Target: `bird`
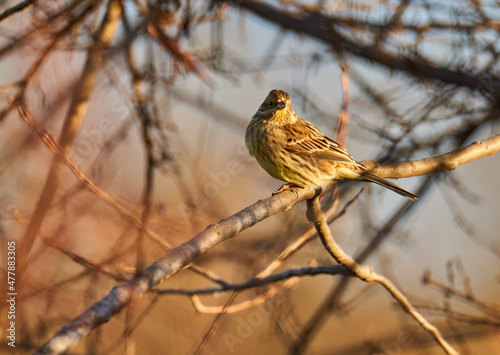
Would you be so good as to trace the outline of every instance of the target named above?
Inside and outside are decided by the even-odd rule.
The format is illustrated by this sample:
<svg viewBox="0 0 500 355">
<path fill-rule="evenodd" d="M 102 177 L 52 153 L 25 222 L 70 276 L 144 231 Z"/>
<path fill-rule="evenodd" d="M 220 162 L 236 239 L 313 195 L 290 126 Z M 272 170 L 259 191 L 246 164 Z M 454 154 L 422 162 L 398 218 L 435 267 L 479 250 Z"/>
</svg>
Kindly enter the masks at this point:
<svg viewBox="0 0 500 355">
<path fill-rule="evenodd" d="M 250 154 L 268 174 L 277 179 L 288 182 L 273 194 L 286 190 L 292 190 L 296 187 L 302 188 L 309 187 L 318 188 L 327 181 L 337 182 L 349 180 L 372 182 L 389 189 L 413 201 L 417 200 L 417 196 L 390 181 L 369 172 L 365 166 L 354 159 L 343 146 L 326 136 L 314 125 L 298 116 L 291 107 L 290 95 L 286 92 L 281 90 L 272 90 L 265 99 L 251 119 L 246 129 L 245 140 L 246 146 Z"/>
</svg>

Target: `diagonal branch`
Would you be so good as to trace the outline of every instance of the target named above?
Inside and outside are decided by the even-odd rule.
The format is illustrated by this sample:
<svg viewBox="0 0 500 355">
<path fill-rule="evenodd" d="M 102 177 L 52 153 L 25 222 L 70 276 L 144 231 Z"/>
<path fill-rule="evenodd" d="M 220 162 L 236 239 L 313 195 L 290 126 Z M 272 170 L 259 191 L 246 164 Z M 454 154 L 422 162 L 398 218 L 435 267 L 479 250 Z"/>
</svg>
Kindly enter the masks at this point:
<svg viewBox="0 0 500 355">
<path fill-rule="evenodd" d="M 192 261 L 226 239 L 232 238 L 242 231 L 269 217 L 289 209 L 297 203 L 314 196 L 315 190 L 311 188 L 297 190 L 297 193 L 286 191 L 282 193 L 258 202 L 229 217 L 209 226 L 203 231 L 190 240 L 172 249 L 164 256 L 123 285 L 113 288 L 109 294 L 86 311 L 67 324 L 40 349 L 35 353 L 40 354 L 59 354 L 67 351 L 69 347 L 78 343 L 80 339 L 87 335 L 94 329 L 107 321 L 130 303 L 140 298 L 153 287 L 176 274 Z"/>
<path fill-rule="evenodd" d="M 25 10 L 36 3 L 39 0 L 25 0 L 7 9 L 1 13 L 0 14 L 0 22 L 17 13 L 21 12 Z"/>
</svg>

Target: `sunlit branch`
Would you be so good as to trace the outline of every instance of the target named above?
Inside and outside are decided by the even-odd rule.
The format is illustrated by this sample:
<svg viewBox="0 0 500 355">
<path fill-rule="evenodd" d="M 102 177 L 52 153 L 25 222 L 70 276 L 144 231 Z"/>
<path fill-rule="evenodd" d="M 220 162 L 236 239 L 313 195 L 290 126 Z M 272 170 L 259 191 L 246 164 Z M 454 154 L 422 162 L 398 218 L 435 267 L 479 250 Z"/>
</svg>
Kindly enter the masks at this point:
<svg viewBox="0 0 500 355">
<path fill-rule="evenodd" d="M 500 135 L 481 141 L 476 141 L 465 147 L 436 157 L 432 157 L 418 160 L 388 164 L 383 166 L 374 161 L 367 161 L 361 162 L 373 173 L 379 176 L 387 178 L 400 178 L 404 177 L 426 175 L 453 170 L 462 165 L 496 153 L 500 151 Z"/>
<path fill-rule="evenodd" d="M 427 330 L 448 354 L 458 355 L 458 352 L 446 341 L 437 328 L 430 323 L 412 306 L 404 295 L 385 277 L 376 273 L 371 267 L 359 264 L 349 255 L 345 253 L 332 237 L 327 221 L 326 217 L 321 209 L 318 196 L 307 201 L 308 206 L 307 215 L 309 220 L 314 223 L 323 244 L 332 257 L 338 262 L 346 267 L 358 278 L 366 282 L 375 282 L 381 284 L 401 306 L 404 311 L 408 313 L 426 330 Z"/>
</svg>

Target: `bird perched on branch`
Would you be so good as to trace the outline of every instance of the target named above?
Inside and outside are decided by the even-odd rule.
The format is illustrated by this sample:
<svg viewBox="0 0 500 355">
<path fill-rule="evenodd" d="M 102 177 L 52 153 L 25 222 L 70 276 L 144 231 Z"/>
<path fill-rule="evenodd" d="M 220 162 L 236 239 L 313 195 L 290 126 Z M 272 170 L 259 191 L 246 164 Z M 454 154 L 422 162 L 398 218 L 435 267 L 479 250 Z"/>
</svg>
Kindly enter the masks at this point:
<svg viewBox="0 0 500 355">
<path fill-rule="evenodd" d="M 317 187 L 326 181 L 338 181 L 353 180 L 374 182 L 412 200 L 417 200 L 417 196 L 395 184 L 389 181 L 368 172 L 367 168 L 352 158 L 347 152 L 345 148 L 326 136 L 317 128 L 307 121 L 297 116 L 291 107 L 289 94 L 280 90 L 272 90 L 252 118 L 247 128 L 245 140 L 249 152 L 265 170 L 274 178 L 288 182 L 279 189 L 276 193 L 286 189 L 293 189 L 293 186 L 304 187 Z"/>
</svg>

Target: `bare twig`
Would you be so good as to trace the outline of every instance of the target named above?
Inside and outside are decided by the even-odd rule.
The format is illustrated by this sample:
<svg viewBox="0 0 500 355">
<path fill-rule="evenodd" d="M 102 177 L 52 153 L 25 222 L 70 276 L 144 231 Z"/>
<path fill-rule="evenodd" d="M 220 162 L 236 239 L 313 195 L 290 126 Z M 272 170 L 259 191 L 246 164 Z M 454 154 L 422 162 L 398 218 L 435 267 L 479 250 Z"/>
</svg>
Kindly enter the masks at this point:
<svg viewBox="0 0 500 355">
<path fill-rule="evenodd" d="M 190 296 L 195 295 L 203 295 L 229 291 L 234 290 L 240 291 L 264 286 L 278 282 L 287 280 L 291 278 L 308 276 L 327 275 L 337 275 L 352 276 L 352 274 L 344 265 L 334 265 L 330 266 L 326 266 L 306 267 L 298 269 L 292 269 L 263 278 L 254 278 L 239 284 L 226 284 L 221 287 L 192 290 L 178 289 L 162 289 L 154 290 L 153 292 L 164 295 L 168 295 L 173 294 Z"/>
<path fill-rule="evenodd" d="M 301 331 L 294 343 L 290 347 L 290 354 L 302 354 L 314 335 L 316 334 L 331 313 L 339 308 L 341 303 L 341 299 L 347 291 L 349 283 L 355 279 L 352 278 L 342 277 L 340 281 L 335 285 L 326 297 L 325 300 L 315 311 Z M 354 258 L 359 263 L 363 263 L 381 244 L 394 230 L 400 221 L 411 211 L 418 205 L 408 200 L 395 212 L 382 228 L 377 231 L 367 244 Z M 431 177 L 428 176 L 417 191 L 417 196 L 423 196 L 428 191 L 431 184 Z"/>
<path fill-rule="evenodd" d="M 55 239 L 47 236 L 40 232 L 40 237 L 46 244 L 59 251 L 65 255 L 69 257 L 75 262 L 83 266 L 83 267 L 111 277 L 117 281 L 123 282 L 127 280 L 121 275 L 117 273 L 111 272 L 103 269 L 101 265 L 97 264 L 70 250 Z"/>
<path fill-rule="evenodd" d="M 477 298 L 472 294 L 467 292 L 461 291 L 454 287 L 445 285 L 432 278 L 429 270 L 424 275 L 422 280 L 424 284 L 436 287 L 438 289 L 445 294 L 452 296 L 456 298 L 464 301 L 485 313 L 496 317 L 500 319 L 500 305 L 494 303 L 490 303 L 482 301 Z"/>
<path fill-rule="evenodd" d="M 146 167 L 145 172 L 145 183 L 143 191 L 142 200 L 143 209 L 141 217 L 142 224 L 146 227 L 149 222 L 153 193 L 155 162 L 153 152 L 153 140 L 151 136 L 150 128 L 152 120 L 147 105 L 147 101 L 143 92 L 144 78 L 144 74 L 141 73 L 134 55 L 131 44 L 127 49 L 128 64 L 132 77 L 132 85 L 134 93 L 135 103 L 136 109 L 140 124 L 142 136 L 142 142 L 144 143 Z M 137 237 L 137 269 L 141 270 L 144 266 L 143 230 L 139 230 Z"/>
<path fill-rule="evenodd" d="M 67 24 L 52 37 L 49 43 L 40 54 L 37 59 L 24 76 L 17 84 L 19 88 L 14 100 L 11 101 L 7 107 L 0 112 L 0 122 L 2 122 L 9 112 L 14 108 L 16 103 L 23 102 L 25 94 L 28 89 L 30 83 L 38 72 L 40 71 L 47 58 L 52 54 L 59 42 L 70 32 L 80 25 L 82 21 L 88 17 L 91 13 L 92 7 L 90 4 L 86 4 L 79 13 L 69 20 Z M 18 40 L 14 44 L 19 45 L 22 41 Z M 2 49 L 0 49 L 0 58 L 2 55 Z M 5 47 L 4 52 L 9 51 Z M 30 36 L 28 34 L 25 38 Z"/>
<path fill-rule="evenodd" d="M 298 282 L 298 277 L 285 280 L 281 285 L 272 285 L 264 292 L 251 299 L 242 302 L 237 304 L 227 304 L 224 306 L 207 306 L 203 304 L 197 295 L 193 295 L 191 299 L 194 307 L 199 313 L 220 314 L 224 313 L 228 314 L 240 312 L 250 308 L 252 308 L 262 304 L 272 298 L 280 294 L 285 290 L 290 288 Z M 234 291 L 230 298 L 232 298 L 240 292 Z"/>
<path fill-rule="evenodd" d="M 284 261 L 292 256 L 309 242 L 313 240 L 317 235 L 315 230 L 311 224 L 307 231 L 298 238 L 292 243 L 287 246 L 272 262 L 252 279 L 243 284 L 251 283 L 251 285 L 258 284 L 260 280 L 272 279 L 275 277 L 281 278 L 277 275 L 270 276 L 272 272 L 278 268 Z M 271 291 L 257 297 L 253 300 L 246 301 L 240 304 L 232 305 L 230 307 L 226 306 L 225 310 L 229 313 L 237 312 L 261 303 L 277 294 L 283 289 L 291 287 L 294 283 L 290 283 L 280 289 Z M 362 189 L 356 196 L 346 203 L 340 212 L 334 215 L 338 201 L 336 198 L 335 202 L 327 212 L 328 224 L 332 223 L 336 220 L 344 215 L 349 207 L 358 199 L 362 191 Z M 223 310 L 218 306 L 210 307 L 206 306 L 197 298 L 193 297 L 192 301 L 195 307 L 199 312 L 206 313 L 217 313 Z M 225 282 L 217 281 L 223 287 L 227 287 L 229 284 Z M 313 270 L 309 268 L 303 268 L 302 270 Z M 321 267 L 316 270 L 322 270 Z M 239 291 L 237 288 L 235 291 Z"/>
<path fill-rule="evenodd" d="M 7 9 L 1 13 L 0 14 L 0 22 L 13 15 L 19 12 L 23 11 L 37 2 L 39 0 L 25 0 Z"/>
<path fill-rule="evenodd" d="M 343 95 L 341 108 L 339 116 L 339 123 L 338 123 L 335 136 L 337 141 L 343 146 L 346 147 L 347 131 L 348 133 L 349 116 L 348 109 L 350 97 L 350 92 L 348 76 L 348 67 L 346 62 L 342 66 L 342 73 L 341 77 L 342 89 Z"/>
<path fill-rule="evenodd" d="M 212 336 L 214 335 L 217 328 L 222 320 L 224 315 L 227 313 L 227 309 L 233 302 L 237 296 L 238 292 L 233 292 L 222 309 L 217 315 L 215 319 L 211 324 L 209 328 L 205 333 L 204 337 L 195 351 L 194 355 L 200 355 L 203 350 Z M 194 299 L 193 302 L 195 304 Z"/>
</svg>

